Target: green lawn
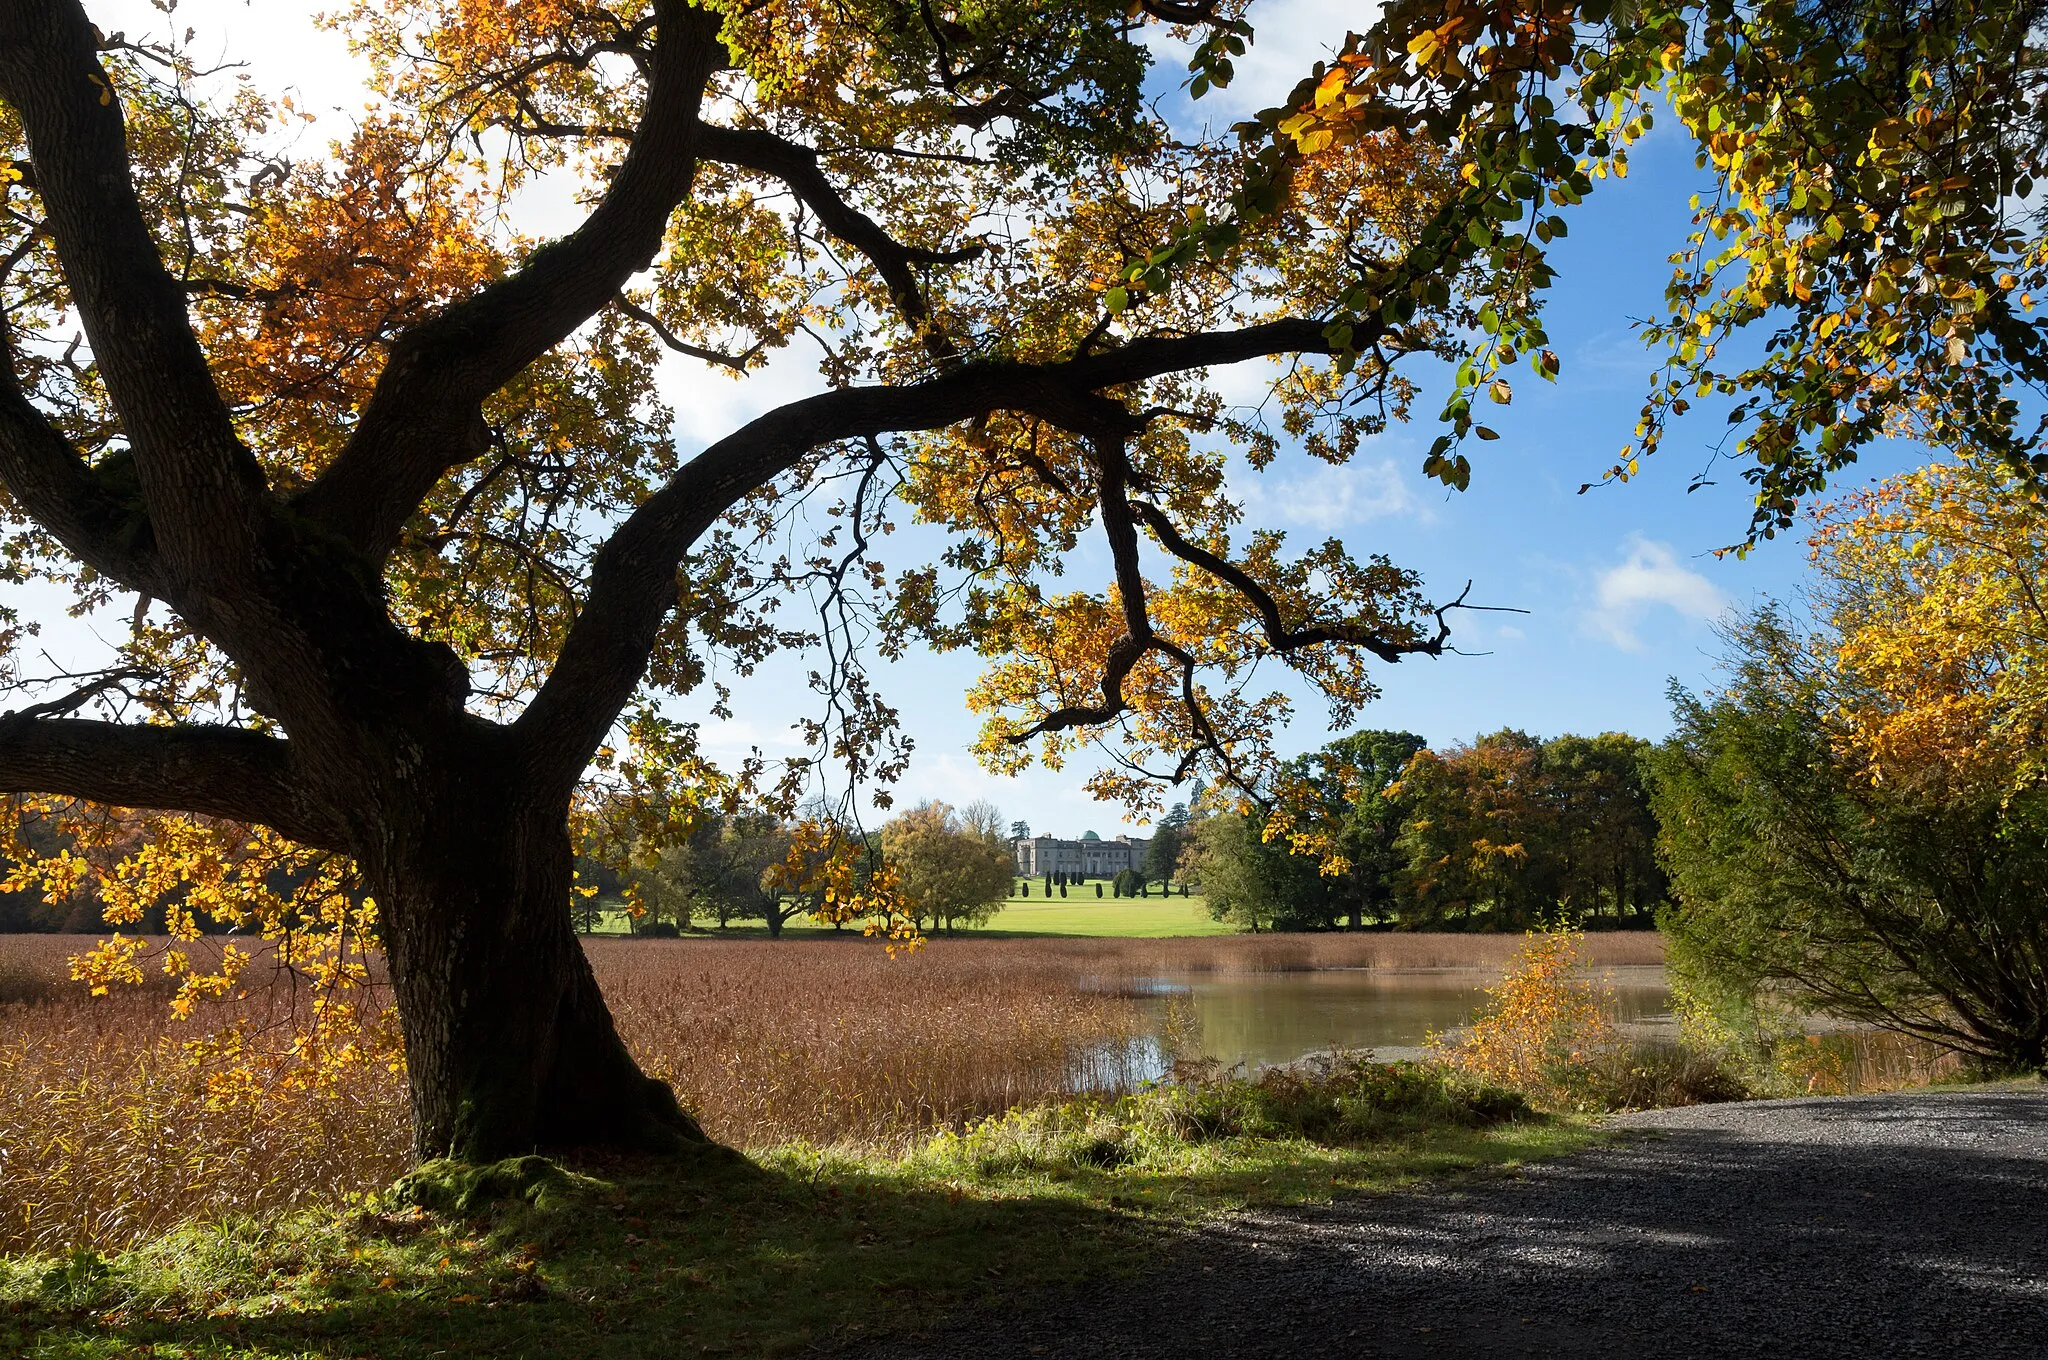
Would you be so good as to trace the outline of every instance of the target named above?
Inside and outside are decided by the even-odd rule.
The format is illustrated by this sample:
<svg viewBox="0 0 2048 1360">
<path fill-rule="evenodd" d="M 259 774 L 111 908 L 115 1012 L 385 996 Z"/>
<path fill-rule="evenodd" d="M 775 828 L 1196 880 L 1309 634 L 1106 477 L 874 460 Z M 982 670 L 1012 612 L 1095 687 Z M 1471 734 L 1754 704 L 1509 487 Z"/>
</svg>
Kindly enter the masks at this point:
<svg viewBox="0 0 2048 1360">
<path fill-rule="evenodd" d="M 985 928 L 965 933 L 977 935 L 1027 935 L 1155 938 L 1159 937 L 1221 935 L 1234 933 L 1228 924 L 1210 919 L 1204 898 L 1154 897 L 1133 899 L 1095 898 L 1092 885 L 1069 888 L 1069 897 L 1044 898 L 1035 886 L 1031 898 L 1011 898 Z"/>
</svg>

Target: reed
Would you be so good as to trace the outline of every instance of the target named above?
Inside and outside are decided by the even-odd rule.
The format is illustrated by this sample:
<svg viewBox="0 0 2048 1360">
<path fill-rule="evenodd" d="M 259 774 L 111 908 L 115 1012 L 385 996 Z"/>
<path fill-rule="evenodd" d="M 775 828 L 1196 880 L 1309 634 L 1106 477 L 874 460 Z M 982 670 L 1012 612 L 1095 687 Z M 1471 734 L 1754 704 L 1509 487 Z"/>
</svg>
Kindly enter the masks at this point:
<svg viewBox="0 0 2048 1360">
<path fill-rule="evenodd" d="M 587 950 L 629 1045 L 723 1141 L 752 1149 L 798 1141 L 892 1150 L 1010 1109 L 1054 1102 L 1119 1080 L 1118 1064 L 1147 1022 L 1133 999 L 1150 976 L 1348 967 L 1499 969 L 1520 937 L 1376 935 L 1177 939 L 940 939 L 903 958 L 861 939 L 800 941 L 590 940 Z M 184 1025 L 170 1019 L 162 977 L 96 1000 L 68 978 L 67 957 L 89 943 L 79 936 L 0 936 L 0 1251 L 121 1246 L 186 1218 L 321 1202 L 388 1184 L 408 1158 L 403 1080 L 379 1066 L 351 1072 L 329 1090 L 223 1102 L 183 1046 L 199 1032 L 240 1027 L 251 1054 L 283 1064 L 306 993 L 258 956 L 246 992 Z M 1588 955 L 1605 965 L 1661 961 L 1653 935 L 1589 936 Z"/>
<path fill-rule="evenodd" d="M 1431 969 L 1480 969 L 1498 975 L 1526 944 L 1525 935 L 1504 934 L 1364 932 L 1144 939 L 1068 938 L 940 941 L 950 949 L 1018 950 L 1034 959 L 1060 959 L 1097 976 L 1132 977 L 1177 974 L 1284 972 L 1340 968 Z M 1587 964 L 1597 967 L 1660 965 L 1664 960 L 1663 939 L 1651 931 L 1587 933 L 1581 953 Z"/>
<path fill-rule="evenodd" d="M 1828 1033 L 1789 1037 L 1776 1042 L 1760 1067 L 1759 1093 L 1776 1096 L 1845 1095 L 1908 1089 L 1969 1079 L 1975 1070 L 1964 1056 L 1923 1039 L 1882 1030 L 1839 1030 Z"/>
<path fill-rule="evenodd" d="M 1057 952 L 1039 953 L 1026 942 L 936 942 L 912 955 L 892 959 L 877 946 L 847 942 L 591 941 L 588 950 L 623 1036 L 645 1067 L 669 1081 L 715 1136 L 744 1148 L 794 1140 L 891 1146 L 936 1128 L 953 1127 L 1023 1104 L 1064 1097 L 1116 1075 L 1100 1066 L 1144 1030 L 1145 1017 L 1117 987 L 1094 986 L 1089 970 Z"/>
<path fill-rule="evenodd" d="M 189 1218 L 335 1202 L 345 1194 L 390 1181 L 406 1164 L 409 1140 L 403 1080 L 383 1068 L 358 1070 L 327 1090 L 259 1100 L 221 1100 L 182 1046 L 194 1031 L 169 1019 L 165 996 L 143 989 L 93 1000 L 69 983 L 54 994 L 0 1005 L 0 1252 L 121 1247 Z M 290 1038 L 289 996 L 270 991 L 234 1004 L 220 1020 L 244 1022 L 252 1048 L 282 1059 Z"/>
</svg>

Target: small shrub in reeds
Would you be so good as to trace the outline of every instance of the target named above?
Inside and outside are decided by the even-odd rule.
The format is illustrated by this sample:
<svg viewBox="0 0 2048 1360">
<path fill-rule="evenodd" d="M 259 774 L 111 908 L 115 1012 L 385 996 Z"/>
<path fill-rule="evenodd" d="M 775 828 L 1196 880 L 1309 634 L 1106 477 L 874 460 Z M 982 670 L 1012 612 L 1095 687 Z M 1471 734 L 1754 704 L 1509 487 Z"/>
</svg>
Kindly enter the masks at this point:
<svg viewBox="0 0 2048 1360">
<path fill-rule="evenodd" d="M 1500 982 L 1487 989 L 1488 1005 L 1466 1030 L 1454 1039 L 1439 1037 L 1432 1045 L 1433 1055 L 1446 1066 L 1556 1104 L 1576 1104 L 1568 1088 L 1593 1058 L 1616 1045 L 1617 1032 L 1599 988 L 1586 977 L 1578 932 L 1566 929 L 1529 933 L 1519 955 Z"/>
<path fill-rule="evenodd" d="M 1610 990 L 1588 978 L 1581 932 L 1559 928 L 1529 933 L 1520 954 L 1500 982 L 1487 990 L 1488 1004 L 1470 1027 L 1456 1037 L 1437 1036 L 1429 1047 L 1432 1060 L 1450 1069 L 1522 1093 L 1542 1109 L 1594 1112 L 1702 1103 L 1743 1098 L 1746 1086 L 1717 1054 L 1688 1048 L 1627 1043 L 1614 1021 Z"/>
</svg>

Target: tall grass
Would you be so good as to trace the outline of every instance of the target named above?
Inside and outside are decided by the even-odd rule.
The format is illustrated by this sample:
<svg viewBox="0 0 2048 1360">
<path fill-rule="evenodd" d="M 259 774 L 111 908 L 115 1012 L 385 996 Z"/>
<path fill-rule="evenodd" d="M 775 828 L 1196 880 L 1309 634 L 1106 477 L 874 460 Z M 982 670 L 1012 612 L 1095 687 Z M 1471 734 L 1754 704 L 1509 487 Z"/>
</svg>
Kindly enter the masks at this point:
<svg viewBox="0 0 2048 1360">
<path fill-rule="evenodd" d="M 590 941 L 587 949 L 628 1044 L 724 1142 L 758 1148 L 794 1140 L 893 1149 L 1015 1109 L 1060 1102 L 1123 1077 L 1116 1065 L 1149 1023 L 1134 999 L 1155 976 L 1334 968 L 1499 968 L 1518 942 L 1476 935 L 1366 935 L 1137 940 L 1073 939 L 938 940 L 898 960 L 865 941 Z M 257 958 L 246 993 L 180 1025 L 169 1017 L 163 980 L 94 1000 L 68 979 L 67 956 L 88 944 L 84 937 L 0 936 L 0 1251 L 119 1246 L 186 1218 L 323 1201 L 387 1184 L 407 1162 L 407 1117 L 402 1078 L 378 1066 L 353 1071 L 330 1091 L 252 1103 L 220 1100 L 182 1045 L 200 1032 L 241 1023 L 251 1053 L 283 1062 L 304 993 Z M 1600 964 L 1659 963 L 1662 947 L 1653 935 L 1589 936 L 1588 954 Z"/>
<path fill-rule="evenodd" d="M 332 1090 L 257 1101 L 220 1099 L 183 1046 L 200 1031 L 169 1018 L 167 986 L 148 985 L 93 999 L 67 977 L 64 956 L 84 943 L 80 937 L 0 937 L 0 1251 L 120 1246 L 194 1216 L 332 1202 L 347 1192 L 387 1181 L 404 1168 L 409 1139 L 403 1081 L 383 1068 L 353 1072 Z M 308 998 L 283 985 L 257 988 L 207 1020 L 242 1024 L 252 1051 L 284 1063 L 293 1032 L 292 1008 Z"/>
<path fill-rule="evenodd" d="M 1145 1028 L 1146 1018 L 1117 988 L 1092 987 L 1070 961 L 992 942 L 937 942 L 911 956 L 892 959 L 879 948 L 835 942 L 592 941 L 588 950 L 623 1036 L 647 1069 L 669 1081 L 716 1138 L 744 1147 L 797 1139 L 885 1146 L 1020 1105 L 1069 1095 L 1118 1075 L 1104 1066 Z"/>
</svg>

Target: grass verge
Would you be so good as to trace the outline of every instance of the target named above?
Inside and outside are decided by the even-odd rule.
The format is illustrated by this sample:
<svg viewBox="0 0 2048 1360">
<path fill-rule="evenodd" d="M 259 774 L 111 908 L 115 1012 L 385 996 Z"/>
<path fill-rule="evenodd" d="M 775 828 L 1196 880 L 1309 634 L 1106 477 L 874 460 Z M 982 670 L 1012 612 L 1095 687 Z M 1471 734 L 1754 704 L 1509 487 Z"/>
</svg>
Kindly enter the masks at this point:
<svg viewBox="0 0 2048 1360">
<path fill-rule="evenodd" d="M 1507 1166 L 1576 1149 L 1595 1136 L 1584 1123 L 1528 1118 L 1516 1100 L 1457 1086 L 1419 1070 L 1355 1064 L 1252 1081 L 1218 1077 L 1125 1097 L 1015 1113 L 930 1142 L 897 1161 L 796 1145 L 724 1167 L 612 1162 L 526 1178 L 506 1172 L 507 1195 L 466 1214 L 433 1214 L 386 1198 L 332 1211 L 184 1226 L 122 1253 L 0 1260 L 0 1353 L 66 1360 L 135 1355 L 247 1360 L 320 1357 L 781 1355 L 920 1329 L 971 1309 L 1017 1306 L 1066 1284 L 1138 1273 L 1208 1216 L 1248 1207 L 1316 1202 Z"/>
<path fill-rule="evenodd" d="M 960 932 L 973 937 L 1038 936 L 1153 938 L 1225 936 L 1237 933 L 1233 925 L 1211 919 L 1204 898 L 1181 898 L 1095 899 L 1086 885 L 1069 898 L 1013 898 L 984 926 Z"/>
</svg>

